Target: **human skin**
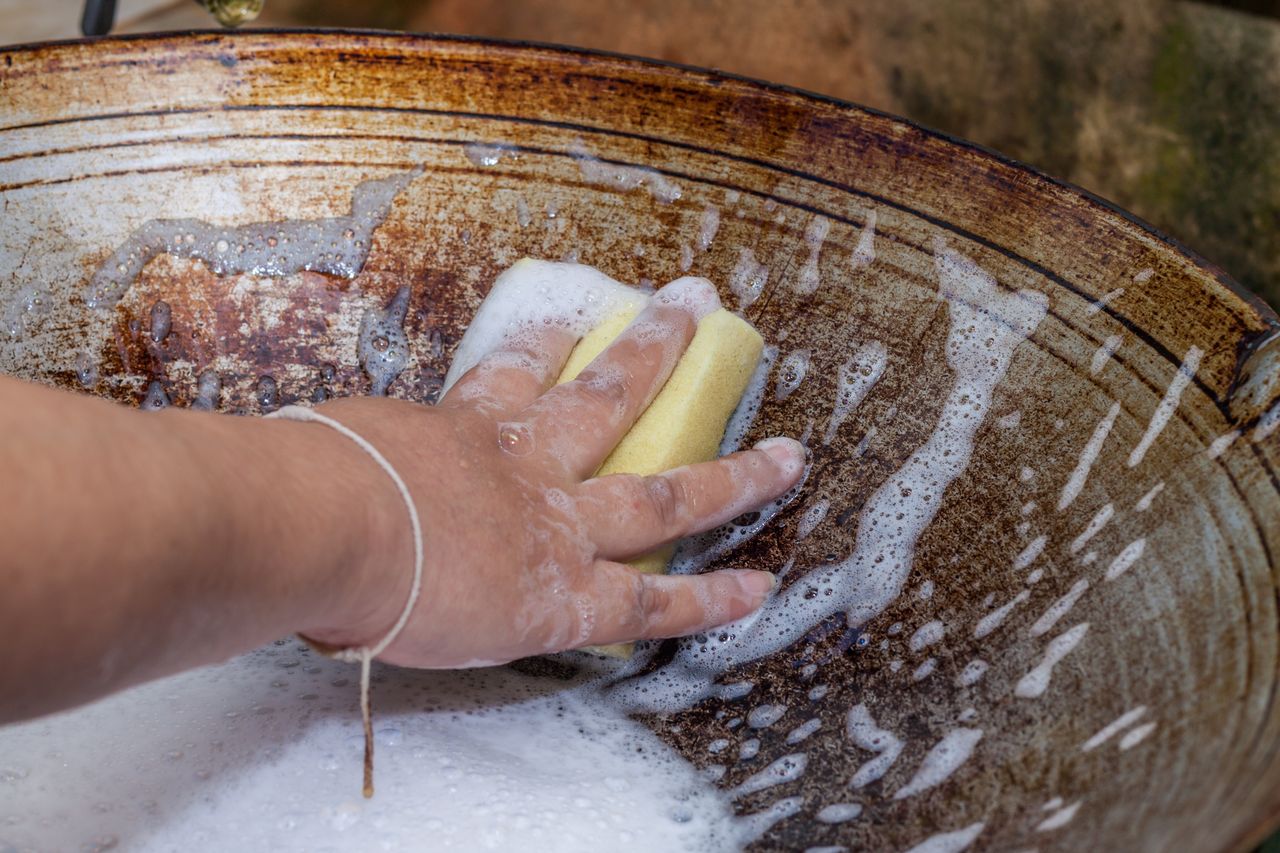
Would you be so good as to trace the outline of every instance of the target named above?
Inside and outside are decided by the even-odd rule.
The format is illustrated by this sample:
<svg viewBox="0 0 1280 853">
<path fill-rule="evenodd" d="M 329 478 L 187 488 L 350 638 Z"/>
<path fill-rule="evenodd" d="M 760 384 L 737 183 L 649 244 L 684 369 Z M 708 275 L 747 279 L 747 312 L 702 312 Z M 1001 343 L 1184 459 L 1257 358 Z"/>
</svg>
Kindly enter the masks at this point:
<svg viewBox="0 0 1280 853">
<path fill-rule="evenodd" d="M 364 646 L 381 640 L 402 612 L 412 578 L 412 540 L 406 506 L 389 477 L 351 440 L 322 425 L 181 411 L 144 412 L 0 376 L 0 625 L 4 625 L 4 653 L 0 658 L 0 723 L 59 710 L 150 679 L 229 658 L 293 631 L 334 646 Z M 378 447 L 407 484 L 423 526 L 426 554 L 423 590 L 406 627 L 379 658 L 394 664 L 430 668 L 477 666 L 581 646 L 693 633 L 746 616 L 764 602 L 774 585 L 770 573 L 726 570 L 695 576 L 643 575 L 621 562 L 765 504 L 797 483 L 803 469 L 803 447 L 789 439 L 774 439 L 722 459 L 649 477 L 591 475 L 658 391 L 716 296 L 709 288 L 686 284 L 678 293 L 665 288 L 628 330 L 574 381 L 551 387 L 576 339 L 560 327 L 532 330 L 476 365 L 435 407 L 388 399 L 345 398 L 318 407 Z"/>
</svg>

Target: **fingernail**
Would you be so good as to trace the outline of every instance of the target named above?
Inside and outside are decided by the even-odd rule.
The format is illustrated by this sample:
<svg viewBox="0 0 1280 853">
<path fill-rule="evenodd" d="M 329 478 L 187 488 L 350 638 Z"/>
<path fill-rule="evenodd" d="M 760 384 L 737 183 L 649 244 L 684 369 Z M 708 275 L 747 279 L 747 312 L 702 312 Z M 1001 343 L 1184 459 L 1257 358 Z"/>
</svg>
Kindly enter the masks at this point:
<svg viewBox="0 0 1280 853">
<path fill-rule="evenodd" d="M 805 460 L 805 447 L 797 441 L 787 437 L 773 437 L 761 441 L 755 445 L 755 449 L 765 452 L 787 473 L 795 473 L 803 468 Z"/>
<path fill-rule="evenodd" d="M 772 572 L 752 570 L 733 570 L 743 591 L 750 597 L 763 600 L 774 590 L 777 584 L 777 578 Z"/>
<path fill-rule="evenodd" d="M 713 285 L 706 279 L 692 276 L 688 276 L 674 280 L 660 289 L 654 297 L 659 303 L 686 310 L 699 320 L 721 307 L 718 293 Z"/>
</svg>

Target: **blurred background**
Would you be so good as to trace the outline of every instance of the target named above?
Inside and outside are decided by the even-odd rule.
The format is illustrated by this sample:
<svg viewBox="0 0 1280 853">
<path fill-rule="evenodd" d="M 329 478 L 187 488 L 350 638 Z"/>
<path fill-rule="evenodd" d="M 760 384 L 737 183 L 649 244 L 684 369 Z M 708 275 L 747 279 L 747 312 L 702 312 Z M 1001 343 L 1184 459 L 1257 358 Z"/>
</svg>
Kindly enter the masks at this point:
<svg viewBox="0 0 1280 853">
<path fill-rule="evenodd" d="M 987 146 L 1090 190 L 1145 219 L 1217 264 L 1273 304 L 1280 307 L 1280 0 L 1177 2 L 1170 0 L 949 0 L 509 0 L 268 0 L 255 26 L 364 27 L 528 39 L 617 51 L 719 69 L 804 88 L 887 111 Z M 7 43 L 78 36 L 82 7 L 80 0 L 0 0 L 0 41 Z M 216 24 L 193 0 L 119 0 L 115 32 L 205 28 Z"/>
</svg>

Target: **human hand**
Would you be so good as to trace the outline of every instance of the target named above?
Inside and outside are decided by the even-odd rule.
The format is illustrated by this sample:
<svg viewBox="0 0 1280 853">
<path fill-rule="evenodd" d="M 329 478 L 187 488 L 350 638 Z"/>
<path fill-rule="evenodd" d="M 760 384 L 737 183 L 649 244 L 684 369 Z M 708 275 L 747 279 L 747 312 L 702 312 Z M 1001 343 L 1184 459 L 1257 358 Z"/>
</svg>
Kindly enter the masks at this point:
<svg viewBox="0 0 1280 853">
<path fill-rule="evenodd" d="M 775 584 L 769 572 L 727 570 L 696 576 L 648 575 L 620 563 L 669 542 L 715 527 L 784 493 L 801 477 L 805 454 L 799 442 L 779 437 L 725 458 L 648 477 L 629 475 L 591 476 L 661 388 L 693 336 L 699 318 L 720 306 L 712 286 L 686 278 L 663 288 L 624 333 L 574 381 L 552 387 L 577 339 L 556 326 L 524 329 L 463 376 L 436 407 L 362 397 L 333 400 L 318 409 L 364 436 L 385 455 L 409 486 L 422 521 L 426 545 L 425 583 L 410 622 L 380 657 L 391 663 L 430 668 L 477 666 L 584 646 L 695 633 L 743 617 L 763 603 Z M 412 560 L 408 526 L 400 499 L 389 482 L 368 500 L 366 546 L 350 568 L 350 592 L 343 606 L 303 632 L 312 639 L 337 647 L 376 643 L 398 619 L 408 593 Z"/>
</svg>

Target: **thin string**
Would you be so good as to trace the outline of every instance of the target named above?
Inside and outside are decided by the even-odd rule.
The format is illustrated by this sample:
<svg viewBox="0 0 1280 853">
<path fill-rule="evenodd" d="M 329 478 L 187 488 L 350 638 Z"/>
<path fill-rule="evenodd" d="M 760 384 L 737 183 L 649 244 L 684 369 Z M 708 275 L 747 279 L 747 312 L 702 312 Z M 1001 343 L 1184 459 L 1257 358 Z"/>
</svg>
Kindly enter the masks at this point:
<svg viewBox="0 0 1280 853">
<path fill-rule="evenodd" d="M 412 584 L 403 609 L 397 621 L 383 638 L 373 646 L 335 648 L 303 638 L 310 645 L 328 656 L 342 661 L 361 664 L 360 700 L 365 742 L 363 795 L 367 798 L 373 797 L 373 750 L 372 714 L 370 699 L 370 679 L 372 659 L 383 652 L 399 635 L 409 620 L 420 596 L 424 571 L 424 550 L 422 529 L 418 510 L 406 485 L 396 470 L 368 440 L 340 422 L 307 408 L 298 406 L 286 406 L 265 417 L 302 422 L 318 423 L 333 429 L 349 439 L 373 459 L 394 483 L 407 509 L 413 535 L 414 565 Z"/>
</svg>

